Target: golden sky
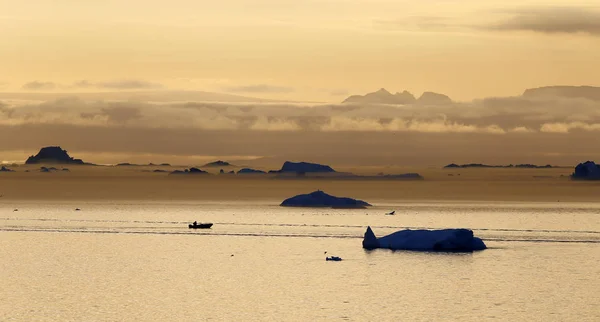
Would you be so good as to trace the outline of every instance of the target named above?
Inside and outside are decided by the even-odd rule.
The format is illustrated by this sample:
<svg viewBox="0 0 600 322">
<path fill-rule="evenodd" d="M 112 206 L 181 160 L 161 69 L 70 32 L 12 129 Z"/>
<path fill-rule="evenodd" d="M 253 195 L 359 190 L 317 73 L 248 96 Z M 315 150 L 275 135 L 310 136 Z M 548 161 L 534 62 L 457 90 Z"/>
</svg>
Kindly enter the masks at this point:
<svg viewBox="0 0 600 322">
<path fill-rule="evenodd" d="M 406 89 L 417 95 L 428 90 L 444 93 L 456 100 L 468 100 L 481 97 L 519 95 L 525 88 L 549 85 L 600 85 L 600 1 L 474 1 L 434 0 L 412 1 L 384 0 L 233 0 L 211 1 L 185 0 L 102 0 L 36 0 L 18 1 L 0 0 L 0 91 L 89 91 L 135 89 L 178 89 L 211 91 L 266 98 L 337 102 L 350 94 L 363 93 L 384 87 L 393 92 Z"/>
</svg>

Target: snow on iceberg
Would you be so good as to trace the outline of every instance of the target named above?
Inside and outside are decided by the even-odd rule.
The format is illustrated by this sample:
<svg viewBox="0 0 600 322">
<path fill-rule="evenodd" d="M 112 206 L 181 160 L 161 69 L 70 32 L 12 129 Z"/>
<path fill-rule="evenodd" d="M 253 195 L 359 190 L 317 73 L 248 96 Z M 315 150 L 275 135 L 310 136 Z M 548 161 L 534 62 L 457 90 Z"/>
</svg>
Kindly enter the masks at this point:
<svg viewBox="0 0 600 322">
<path fill-rule="evenodd" d="M 469 252 L 488 248 L 481 239 L 474 236 L 472 231 L 468 229 L 453 229 L 431 230 L 402 230 L 383 237 L 377 238 L 369 225 L 365 233 L 363 241 L 363 248 L 370 249 L 383 248 L 395 250 L 434 251 L 442 251 Z"/>
</svg>

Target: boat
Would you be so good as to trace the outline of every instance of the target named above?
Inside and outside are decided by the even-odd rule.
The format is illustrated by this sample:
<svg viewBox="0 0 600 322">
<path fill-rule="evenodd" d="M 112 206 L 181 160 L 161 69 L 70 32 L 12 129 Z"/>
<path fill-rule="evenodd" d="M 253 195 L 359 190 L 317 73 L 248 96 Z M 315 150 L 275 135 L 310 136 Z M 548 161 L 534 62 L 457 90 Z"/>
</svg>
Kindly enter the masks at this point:
<svg viewBox="0 0 600 322">
<path fill-rule="evenodd" d="M 193 222 L 195 223 L 191 224 L 188 225 L 190 229 L 207 229 L 212 227 L 213 223 L 199 223 Z"/>
<path fill-rule="evenodd" d="M 331 257 L 326 257 L 326 261 L 341 261 L 342 259 L 342 258 L 335 256 L 329 256 Z"/>
</svg>

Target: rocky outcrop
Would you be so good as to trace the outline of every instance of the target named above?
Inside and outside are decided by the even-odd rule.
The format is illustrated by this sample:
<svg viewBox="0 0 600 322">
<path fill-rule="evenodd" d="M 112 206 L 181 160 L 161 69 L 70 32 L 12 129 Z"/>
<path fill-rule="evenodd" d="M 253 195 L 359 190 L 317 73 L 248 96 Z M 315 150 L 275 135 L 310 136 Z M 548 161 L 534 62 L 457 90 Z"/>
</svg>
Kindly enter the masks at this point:
<svg viewBox="0 0 600 322">
<path fill-rule="evenodd" d="M 29 157 L 25 162 L 25 164 L 85 164 L 81 159 L 76 159 L 68 155 L 67 151 L 58 146 L 51 146 L 49 147 L 45 147 L 40 150 L 37 155 Z"/>
<path fill-rule="evenodd" d="M 316 207 L 339 208 L 359 208 L 357 209 L 365 208 L 372 205 L 364 201 L 345 197 L 336 197 L 328 194 L 320 190 L 307 194 L 303 194 L 292 197 L 285 200 L 279 206 L 290 207 Z"/>
</svg>

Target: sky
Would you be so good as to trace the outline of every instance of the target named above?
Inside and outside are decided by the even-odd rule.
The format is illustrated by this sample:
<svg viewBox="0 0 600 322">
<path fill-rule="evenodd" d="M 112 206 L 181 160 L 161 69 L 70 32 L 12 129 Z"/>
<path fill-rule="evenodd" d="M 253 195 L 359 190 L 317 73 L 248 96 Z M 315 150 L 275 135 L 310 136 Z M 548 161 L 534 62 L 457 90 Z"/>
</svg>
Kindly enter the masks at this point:
<svg viewBox="0 0 600 322">
<path fill-rule="evenodd" d="M 600 85 L 600 1 L 513 1 L 435 0 L 413 1 L 383 0 L 235 0 L 213 1 L 181 0 L 78 1 L 74 0 L 39 0 L 17 1 L 1 0 L 0 5 L 0 91 L 50 91 L 69 92 L 149 89 L 200 90 L 274 99 L 326 102 L 338 102 L 348 95 L 386 88 L 393 92 L 407 90 L 417 95 L 425 91 L 441 92 L 456 100 L 467 101 L 476 98 L 519 95 L 526 88 L 548 85 Z"/>
<path fill-rule="evenodd" d="M 218 158 L 232 160 L 281 162 L 287 159 L 350 165 L 420 165 L 437 166 L 452 163 L 529 163 L 571 165 L 580 161 L 600 159 L 600 153 L 588 148 L 600 144 L 600 89 L 591 89 L 582 96 L 556 97 L 521 95 L 526 89 L 549 85 L 600 86 L 600 1 L 514 1 L 434 0 L 412 1 L 384 0 L 238 0 L 206 1 L 180 0 L 162 1 L 0 0 L 0 137 L 4 138 L 0 162 L 20 162 L 44 145 L 59 145 L 91 163 L 146 162 L 192 163 Z M 393 93 L 408 90 L 418 97 L 427 90 L 448 95 L 453 101 L 445 104 L 410 104 L 394 107 L 368 103 L 350 105 L 341 103 L 348 95 L 372 92 L 384 87 Z"/>
</svg>

